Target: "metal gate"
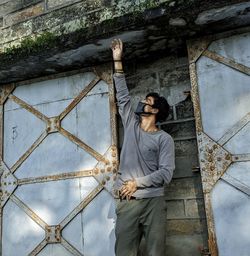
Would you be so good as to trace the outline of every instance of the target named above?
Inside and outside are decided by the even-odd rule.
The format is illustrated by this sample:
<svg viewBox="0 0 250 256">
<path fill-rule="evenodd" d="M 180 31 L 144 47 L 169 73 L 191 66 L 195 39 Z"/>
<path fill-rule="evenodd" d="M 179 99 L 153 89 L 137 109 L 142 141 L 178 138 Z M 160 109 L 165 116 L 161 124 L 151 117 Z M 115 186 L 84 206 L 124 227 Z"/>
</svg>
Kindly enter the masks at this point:
<svg viewBox="0 0 250 256">
<path fill-rule="evenodd" d="M 249 220 L 250 212 L 250 93 L 250 28 L 234 31 L 193 41 L 188 43 L 191 82 L 192 88 L 192 98 L 195 112 L 197 136 L 202 182 L 204 194 L 209 236 L 209 248 L 212 256 L 250 256 L 250 224 Z"/>
<path fill-rule="evenodd" d="M 112 185 L 118 164 L 114 93 L 112 80 L 111 67 L 107 65 L 63 74 L 56 76 L 14 84 L 6 85 L 1 88 L 0 104 L 1 144 L 0 150 L 1 164 L 1 199 L 0 254 L 4 256 L 48 255 L 52 256 L 81 255 L 92 256 L 105 255 L 110 256 L 114 255 L 114 226 L 115 218 L 114 203 L 111 195 Z"/>
</svg>

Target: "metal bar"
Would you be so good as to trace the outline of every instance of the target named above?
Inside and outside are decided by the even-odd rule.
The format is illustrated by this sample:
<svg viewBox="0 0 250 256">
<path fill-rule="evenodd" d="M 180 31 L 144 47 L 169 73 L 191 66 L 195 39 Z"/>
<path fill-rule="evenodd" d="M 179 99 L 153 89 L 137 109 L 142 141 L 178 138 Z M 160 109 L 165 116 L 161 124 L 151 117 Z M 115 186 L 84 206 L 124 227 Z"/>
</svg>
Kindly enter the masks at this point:
<svg viewBox="0 0 250 256">
<path fill-rule="evenodd" d="M 83 254 L 82 254 L 72 245 L 68 242 L 62 237 L 61 238 L 61 245 L 71 253 L 76 256 L 83 256 Z"/>
<path fill-rule="evenodd" d="M 110 118 L 111 126 L 112 142 L 111 141 L 112 145 L 113 145 L 117 146 L 118 142 L 117 127 L 117 120 L 116 116 L 117 114 L 117 110 L 115 101 L 115 97 L 114 86 L 113 81 L 112 83 L 107 85 L 109 85 L 109 99 L 110 111 L 111 115 Z"/>
<path fill-rule="evenodd" d="M 100 78 L 98 77 L 90 82 L 79 94 L 65 109 L 60 115 L 59 118 L 61 120 L 78 104 L 88 93 L 100 80 Z"/>
<path fill-rule="evenodd" d="M 196 65 L 195 63 L 191 63 L 189 66 L 190 71 L 191 89 L 191 95 L 194 108 L 195 121 L 196 125 L 196 131 L 199 132 L 202 130 L 202 126 L 201 115 L 199 98 L 198 83 L 198 81 L 196 71 Z"/>
<path fill-rule="evenodd" d="M 247 114 L 239 121 L 224 134 L 218 141 L 219 144 L 223 146 L 226 143 L 235 135 L 244 127 L 249 123 L 250 119 L 250 112 Z"/>
<path fill-rule="evenodd" d="M 234 154 L 236 155 L 232 155 L 232 160 L 233 162 L 237 162 L 250 161 L 250 154 Z"/>
<path fill-rule="evenodd" d="M 181 137 L 178 137 L 174 138 L 173 137 L 174 141 L 178 141 L 189 140 L 196 139 L 196 136 L 189 136 L 183 137 L 185 136 Z"/>
<path fill-rule="evenodd" d="M 61 226 L 61 231 L 71 220 L 89 204 L 91 200 L 92 200 L 102 191 L 103 187 L 102 185 L 98 185 L 81 203 L 68 215 L 62 221 L 59 225 Z"/>
<path fill-rule="evenodd" d="M 237 179 L 226 173 L 220 178 L 237 189 L 246 194 L 249 196 L 250 196 L 250 187 L 246 184 Z"/>
<path fill-rule="evenodd" d="M 40 242 L 32 252 L 27 255 L 29 256 L 36 256 L 47 244 L 46 240 L 44 239 L 41 243 Z"/>
<path fill-rule="evenodd" d="M 4 121 L 3 114 L 4 116 L 3 109 L 3 105 L 0 105 L 0 161 L 4 160 L 3 159 L 3 145 L 4 147 L 3 142 L 3 124 L 4 126 L 3 121 Z"/>
<path fill-rule="evenodd" d="M 204 193 L 204 198 L 207 222 L 208 232 L 208 245 L 212 256 L 218 256 L 218 250 L 217 246 L 215 230 L 213 213 L 212 209 L 211 194 L 209 193 Z"/>
<path fill-rule="evenodd" d="M 107 159 L 93 149 L 78 138 L 72 134 L 65 130 L 61 127 L 59 131 L 60 133 L 77 145 L 83 149 L 96 159 L 99 161 L 101 161 L 107 163 L 108 161 Z"/>
<path fill-rule="evenodd" d="M 213 60 L 221 63 L 229 67 L 241 72 L 245 74 L 250 75 L 250 68 L 242 64 L 238 63 L 233 60 L 220 55 L 214 52 L 207 50 L 205 51 L 204 51 L 202 55 L 207 57 Z"/>
<path fill-rule="evenodd" d="M 195 121 L 195 118 L 193 117 L 189 118 L 185 118 L 176 120 L 171 120 L 159 123 L 159 125 L 163 125 L 170 124 L 180 123 L 192 121 Z"/>
<path fill-rule="evenodd" d="M 17 182 L 18 185 L 22 185 L 38 183 L 54 181 L 61 180 L 79 178 L 84 177 L 88 177 L 93 175 L 93 170 L 85 170 L 83 171 L 71 172 L 67 173 L 63 173 L 56 175 L 44 176 L 28 178 L 20 179 Z"/>
<path fill-rule="evenodd" d="M 2 255 L 2 229 L 3 215 L 2 216 L 3 212 L 3 208 L 1 206 L 0 209 L 0 255 Z"/>
<path fill-rule="evenodd" d="M 9 98 L 22 107 L 28 111 L 33 114 L 40 119 L 46 123 L 50 122 L 49 121 L 49 118 L 47 117 L 43 114 L 27 103 L 20 99 L 14 95 L 9 95 Z"/>
<path fill-rule="evenodd" d="M 25 204 L 17 197 L 16 197 L 13 193 L 10 197 L 11 200 L 18 206 L 33 220 L 41 227 L 45 230 L 45 226 L 46 228 L 47 223 L 46 223 L 35 213 Z"/>
<path fill-rule="evenodd" d="M 47 136 L 47 132 L 43 132 L 40 136 L 31 146 L 18 160 L 11 168 L 10 170 L 13 174 L 17 169 L 28 157 L 41 143 L 46 137 Z"/>
</svg>

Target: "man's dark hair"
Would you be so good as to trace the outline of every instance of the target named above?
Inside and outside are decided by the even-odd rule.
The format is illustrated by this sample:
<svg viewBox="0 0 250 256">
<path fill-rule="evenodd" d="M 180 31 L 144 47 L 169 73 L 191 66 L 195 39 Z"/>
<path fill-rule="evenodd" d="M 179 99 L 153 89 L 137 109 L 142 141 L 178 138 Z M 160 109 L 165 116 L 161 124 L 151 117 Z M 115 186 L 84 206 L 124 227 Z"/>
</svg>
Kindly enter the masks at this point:
<svg viewBox="0 0 250 256">
<path fill-rule="evenodd" d="M 146 97 L 153 97 L 154 99 L 154 105 L 151 107 L 156 108 L 159 110 L 159 111 L 156 116 L 156 122 L 161 122 L 165 121 L 169 114 L 169 109 L 170 109 L 169 105 L 167 101 L 164 97 L 161 97 L 158 93 L 152 92 L 148 94 L 147 93 Z"/>
</svg>

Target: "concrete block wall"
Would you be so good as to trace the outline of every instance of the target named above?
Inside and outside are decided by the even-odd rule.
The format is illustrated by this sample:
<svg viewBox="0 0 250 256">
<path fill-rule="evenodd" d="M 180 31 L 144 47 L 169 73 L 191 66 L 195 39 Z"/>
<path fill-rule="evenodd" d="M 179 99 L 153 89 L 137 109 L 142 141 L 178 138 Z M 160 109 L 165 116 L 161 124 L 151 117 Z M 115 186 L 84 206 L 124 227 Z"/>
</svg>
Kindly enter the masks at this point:
<svg viewBox="0 0 250 256">
<path fill-rule="evenodd" d="M 132 103 L 134 108 L 139 100 L 144 98 L 147 93 L 151 91 L 155 91 L 166 97 L 171 106 L 171 112 L 170 116 L 166 122 L 161 124 L 161 128 L 170 133 L 173 137 L 175 141 L 176 163 L 176 168 L 172 182 L 166 188 L 166 197 L 168 208 L 166 217 L 167 221 L 166 231 L 167 237 L 166 243 L 167 255 L 172 256 L 196 256 L 201 255 L 202 248 L 207 248 L 207 230 L 203 196 L 200 174 L 198 170 L 198 154 L 196 140 L 195 125 L 193 109 L 191 98 L 189 94 L 190 89 L 190 82 L 187 56 L 172 55 L 164 58 L 160 57 L 153 61 L 149 59 L 147 60 L 130 62 L 125 64 L 126 77 L 132 99 Z M 123 136 L 121 122 L 120 125 L 120 143 L 122 143 Z"/>
</svg>

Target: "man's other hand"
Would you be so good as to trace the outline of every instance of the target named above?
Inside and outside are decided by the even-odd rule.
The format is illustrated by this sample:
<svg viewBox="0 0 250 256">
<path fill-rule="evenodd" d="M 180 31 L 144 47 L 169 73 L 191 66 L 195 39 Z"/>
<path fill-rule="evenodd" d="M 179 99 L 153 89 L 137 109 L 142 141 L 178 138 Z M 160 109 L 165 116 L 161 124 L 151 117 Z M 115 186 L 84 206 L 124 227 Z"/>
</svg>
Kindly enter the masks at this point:
<svg viewBox="0 0 250 256">
<path fill-rule="evenodd" d="M 137 185 L 135 180 L 128 180 L 130 181 L 126 181 L 122 187 L 120 191 L 122 199 L 123 198 L 128 197 L 128 200 L 130 200 L 130 199 L 133 194 L 137 189 Z"/>
<path fill-rule="evenodd" d="M 119 61 L 122 59 L 123 47 L 123 43 L 121 39 L 114 39 L 111 44 L 111 48 L 113 53 L 113 60 L 116 61 L 116 60 Z"/>
</svg>

